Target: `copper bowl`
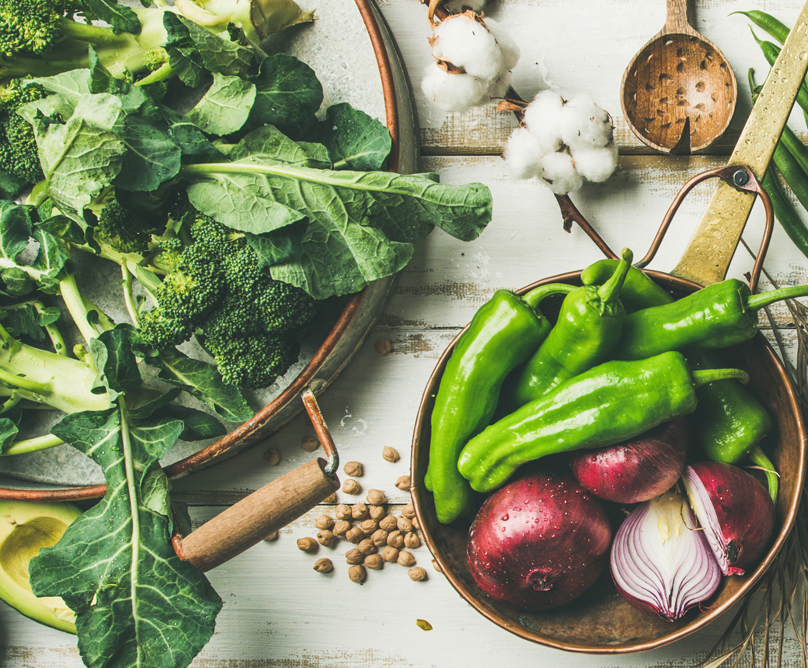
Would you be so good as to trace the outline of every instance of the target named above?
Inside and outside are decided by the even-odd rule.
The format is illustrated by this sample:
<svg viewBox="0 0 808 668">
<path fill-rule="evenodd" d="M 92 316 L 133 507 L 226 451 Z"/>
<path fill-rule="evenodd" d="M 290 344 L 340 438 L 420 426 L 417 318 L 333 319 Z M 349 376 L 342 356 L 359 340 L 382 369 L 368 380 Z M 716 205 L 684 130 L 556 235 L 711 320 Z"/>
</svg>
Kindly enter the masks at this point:
<svg viewBox="0 0 808 668">
<path fill-rule="evenodd" d="M 563 650 L 586 653 L 628 653 L 658 648 L 685 637 L 714 621 L 747 594 L 771 565 L 783 545 L 794 522 L 805 477 L 806 435 L 798 399 L 783 365 L 762 334 L 758 333 L 753 339 L 726 351 L 734 365 L 748 372 L 751 379 L 748 387 L 770 412 L 776 428 L 763 444 L 782 476 L 777 504 L 777 535 L 761 563 L 743 576 L 725 577 L 715 595 L 703 605 L 703 611 L 692 610 L 679 620 L 671 623 L 633 608 L 618 593 L 607 571 L 581 598 L 557 609 L 539 612 L 524 612 L 488 598 L 472 579 L 467 560 L 466 544 L 471 518 L 443 526 L 436 519 L 433 498 L 423 485 L 429 459 L 430 418 L 441 375 L 457 341 L 457 336 L 441 357 L 426 386 L 416 420 L 412 449 L 412 492 L 415 510 L 427 545 L 450 583 L 467 602 L 494 623 L 524 639 Z M 676 295 L 688 294 L 700 288 L 697 284 L 659 272 L 647 271 L 659 284 Z M 580 271 L 543 279 L 516 292 L 522 294 L 542 284 L 560 282 L 580 285 Z"/>
</svg>

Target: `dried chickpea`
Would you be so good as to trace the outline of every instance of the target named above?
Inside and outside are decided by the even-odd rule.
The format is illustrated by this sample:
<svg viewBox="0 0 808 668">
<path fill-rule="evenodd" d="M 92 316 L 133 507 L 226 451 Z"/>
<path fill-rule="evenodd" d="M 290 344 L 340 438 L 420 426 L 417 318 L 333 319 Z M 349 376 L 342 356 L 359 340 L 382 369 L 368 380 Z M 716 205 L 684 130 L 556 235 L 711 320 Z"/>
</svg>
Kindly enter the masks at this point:
<svg viewBox="0 0 808 668">
<path fill-rule="evenodd" d="M 265 451 L 263 457 L 266 462 L 271 466 L 276 466 L 280 463 L 281 459 L 281 453 L 276 449 L 272 448 Z"/>
<path fill-rule="evenodd" d="M 345 539 L 354 544 L 357 544 L 366 537 L 364 533 L 359 527 L 354 527 L 345 532 Z"/>
<path fill-rule="evenodd" d="M 336 522 L 332 530 L 335 536 L 342 536 L 346 534 L 351 528 L 350 522 L 343 520 L 339 520 L 341 521 Z"/>
<path fill-rule="evenodd" d="M 347 494 L 356 495 L 360 493 L 361 489 L 360 485 L 354 480 L 348 477 L 344 482 L 341 490 Z"/>
<path fill-rule="evenodd" d="M 433 569 L 438 572 L 441 573 L 443 572 L 442 569 L 439 564 L 434 558 L 432 562 Z"/>
<path fill-rule="evenodd" d="M 366 571 L 363 565 L 358 564 L 356 565 L 352 565 L 349 569 L 349 577 L 353 582 L 358 583 L 362 583 L 365 579 L 366 575 Z"/>
<path fill-rule="evenodd" d="M 411 477 L 408 475 L 402 475 L 396 480 L 395 485 L 399 490 L 405 491 L 409 489 L 411 485 Z"/>
<path fill-rule="evenodd" d="M 332 503 L 336 503 L 337 499 L 336 493 L 333 493 L 323 500 L 323 503 L 331 504 Z"/>
<path fill-rule="evenodd" d="M 318 544 L 316 540 L 310 537 L 305 537 L 297 540 L 297 545 L 300 550 L 306 552 L 315 552 L 318 548 Z"/>
<path fill-rule="evenodd" d="M 368 517 L 369 513 L 367 506 L 362 502 L 354 504 L 351 508 L 351 515 L 353 519 L 358 520 L 363 520 Z"/>
<path fill-rule="evenodd" d="M 412 526 L 413 526 L 413 530 L 419 530 L 421 529 L 420 524 L 417 518 L 414 516 L 411 520 Z"/>
<path fill-rule="evenodd" d="M 364 561 L 364 565 L 368 568 L 375 570 L 380 570 L 382 567 L 384 562 L 381 556 L 377 554 L 371 554 L 366 557 Z"/>
<path fill-rule="evenodd" d="M 370 540 L 378 547 L 384 547 L 387 543 L 388 532 L 382 529 L 379 529 L 371 535 Z"/>
<path fill-rule="evenodd" d="M 317 535 L 317 539 L 319 543 L 325 547 L 331 547 L 336 539 L 336 536 L 329 530 L 326 529 L 318 531 Z"/>
<path fill-rule="evenodd" d="M 267 535 L 264 539 L 266 541 L 273 541 L 277 540 L 278 536 L 279 535 L 277 531 L 274 531 Z"/>
<path fill-rule="evenodd" d="M 397 559 L 397 563 L 402 566 L 406 567 L 410 567 L 415 563 L 415 559 L 413 555 L 407 551 L 401 550 L 398 555 Z"/>
<path fill-rule="evenodd" d="M 401 515 L 406 518 L 411 519 L 415 517 L 415 513 L 414 508 L 412 503 L 408 503 L 403 507 L 401 511 Z"/>
<path fill-rule="evenodd" d="M 395 530 L 397 527 L 397 523 L 396 518 L 391 515 L 388 515 L 379 521 L 379 528 L 383 529 L 389 532 Z"/>
<path fill-rule="evenodd" d="M 381 505 L 369 505 L 368 508 L 370 517 L 375 520 L 379 521 L 383 519 L 387 514 L 385 507 Z"/>
<path fill-rule="evenodd" d="M 311 436 L 307 436 L 302 439 L 301 445 L 301 449 L 307 452 L 312 452 L 316 450 L 320 445 L 319 441 L 315 438 Z"/>
<path fill-rule="evenodd" d="M 322 515 L 316 520 L 315 524 L 318 529 L 332 529 L 334 525 L 334 519 L 327 515 Z"/>
<path fill-rule="evenodd" d="M 386 546 L 388 547 L 384 547 L 381 553 L 382 558 L 385 562 L 392 563 L 397 561 L 399 554 L 399 550 L 391 546 Z"/>
<path fill-rule="evenodd" d="M 338 520 L 349 520 L 352 518 L 351 507 L 345 504 L 338 504 L 335 508 L 335 515 Z"/>
<path fill-rule="evenodd" d="M 367 555 L 377 553 L 378 549 L 369 538 L 365 538 L 358 543 L 357 548 L 363 555 Z"/>
<path fill-rule="evenodd" d="M 408 570 L 408 574 L 411 580 L 416 581 L 422 581 L 427 578 L 427 574 L 424 568 L 419 567 L 415 567 Z"/>
<path fill-rule="evenodd" d="M 363 477 L 363 466 L 360 462 L 354 461 L 350 461 L 345 464 L 343 468 L 345 474 L 351 477 Z"/>
<path fill-rule="evenodd" d="M 365 534 L 370 535 L 374 533 L 378 528 L 378 523 L 375 519 L 369 518 L 362 521 L 359 526 Z"/>
<path fill-rule="evenodd" d="M 397 528 L 403 533 L 411 532 L 413 530 L 412 523 L 408 518 L 402 516 L 397 518 Z"/>
<path fill-rule="evenodd" d="M 381 505 L 387 502 L 386 496 L 382 491 L 374 489 L 368 490 L 367 499 L 368 504 L 375 505 Z"/>
<path fill-rule="evenodd" d="M 393 448 L 389 446 L 385 446 L 383 449 L 383 453 L 382 455 L 385 460 L 392 463 L 399 461 L 400 457 L 399 453 Z"/>
<path fill-rule="evenodd" d="M 398 549 L 402 548 L 404 544 L 404 538 L 402 533 L 397 530 L 388 533 L 387 544 Z"/>
<path fill-rule="evenodd" d="M 333 564 L 330 559 L 326 558 L 321 558 L 316 561 L 314 565 L 313 569 L 321 573 L 325 573 L 329 572 L 333 570 Z"/>
<path fill-rule="evenodd" d="M 364 559 L 364 555 L 355 548 L 354 549 L 348 550 L 345 555 L 346 561 L 349 565 L 353 565 L 362 563 Z"/>
<path fill-rule="evenodd" d="M 381 355 L 385 355 L 392 350 L 392 344 L 390 340 L 386 338 L 379 338 L 375 343 L 375 350 Z"/>
<path fill-rule="evenodd" d="M 421 541 L 416 532 L 410 532 L 404 535 L 404 546 L 410 549 L 415 549 L 421 546 Z"/>
</svg>

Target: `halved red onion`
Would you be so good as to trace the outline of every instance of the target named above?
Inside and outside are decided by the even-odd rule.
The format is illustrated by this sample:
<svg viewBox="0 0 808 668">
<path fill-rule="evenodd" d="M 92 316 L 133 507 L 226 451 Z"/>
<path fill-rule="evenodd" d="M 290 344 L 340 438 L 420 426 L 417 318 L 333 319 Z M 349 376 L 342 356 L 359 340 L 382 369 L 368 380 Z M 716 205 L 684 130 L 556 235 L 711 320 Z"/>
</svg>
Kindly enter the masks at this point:
<svg viewBox="0 0 808 668">
<path fill-rule="evenodd" d="M 610 564 L 612 577 L 621 595 L 630 603 L 641 610 L 653 612 L 666 620 L 673 621 L 683 616 L 688 609 L 708 599 L 718 588 L 721 578 L 720 569 L 702 532 L 699 528 L 683 494 L 671 491 L 636 507 L 619 528 L 612 545 Z"/>
<path fill-rule="evenodd" d="M 763 554 L 773 534 L 775 523 L 775 511 L 773 503 L 765 487 L 746 471 L 728 464 L 713 462 L 700 462 L 687 467 L 682 477 L 690 504 L 724 575 L 743 574 L 744 570 L 756 564 Z"/>
<path fill-rule="evenodd" d="M 687 417 L 682 417 L 664 424 L 631 440 L 611 446 L 589 450 L 581 450 L 574 453 L 571 460 L 572 471 L 581 486 L 600 498 L 619 503 L 636 503 L 652 499 L 669 490 L 680 477 L 684 468 L 690 433 Z"/>
</svg>

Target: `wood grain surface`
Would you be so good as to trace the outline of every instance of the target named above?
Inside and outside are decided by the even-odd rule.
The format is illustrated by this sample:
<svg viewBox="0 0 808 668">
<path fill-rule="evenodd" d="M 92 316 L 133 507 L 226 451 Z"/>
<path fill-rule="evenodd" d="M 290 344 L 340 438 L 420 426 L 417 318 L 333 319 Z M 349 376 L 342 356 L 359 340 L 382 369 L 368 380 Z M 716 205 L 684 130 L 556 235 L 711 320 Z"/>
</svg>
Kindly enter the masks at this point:
<svg viewBox="0 0 808 668">
<path fill-rule="evenodd" d="M 493 190 L 494 220 L 477 241 L 465 244 L 437 231 L 417 247 L 412 261 L 402 274 L 377 326 L 355 359 L 319 401 L 343 461 L 356 460 L 365 464 L 359 497 L 338 492 L 338 502 L 355 503 L 372 488 L 384 491 L 396 516 L 409 499 L 394 483 L 409 472 L 409 452 L 415 416 L 426 381 L 445 347 L 497 288 L 518 288 L 540 278 L 578 269 L 600 257 L 598 250 L 579 228 L 566 234 L 554 196 L 538 182 L 509 180 L 499 155 L 516 120 L 490 105 L 462 114 L 446 114 L 428 106 L 419 88 L 421 72 L 430 61 L 426 8 L 416 0 L 379 0 L 380 7 L 397 40 L 412 79 L 419 118 L 423 171 L 436 171 L 446 183 L 483 182 Z M 322 504 L 282 530 L 275 541 L 264 541 L 208 574 L 224 602 L 214 637 L 192 664 L 196 668 L 487 668 L 492 665 L 538 665 L 565 668 L 659 667 L 682 668 L 698 665 L 720 635 L 729 616 L 684 641 L 649 653 L 616 657 L 569 654 L 526 642 L 491 624 L 466 604 L 432 566 L 430 553 L 422 546 L 412 551 L 418 565 L 427 569 L 428 580 L 413 583 L 402 566 L 387 564 L 360 585 L 348 580 L 344 540 L 310 555 L 297 549 L 297 538 L 316 535 L 316 517 L 333 513 L 333 504 Z M 632 55 L 665 23 L 665 3 L 634 0 L 500 0 L 489 11 L 519 43 L 523 56 L 514 73 L 514 86 L 526 99 L 549 85 L 569 94 L 585 91 L 613 115 L 621 155 L 618 172 L 605 184 L 586 186 L 572 198 L 613 250 L 628 246 L 639 256 L 646 251 L 672 198 L 687 179 L 703 170 L 724 165 L 749 109 L 746 69 L 754 67 L 761 82 L 767 70 L 744 19 L 731 11 L 763 8 L 789 24 L 802 8 L 799 0 L 698 1 L 692 7 L 691 25 L 720 47 L 734 67 L 740 87 L 738 111 L 727 135 L 704 155 L 671 157 L 653 154 L 632 134 L 620 113 L 619 83 Z M 175 499 L 189 504 L 193 520 L 199 524 L 258 488 L 323 453 L 303 451 L 300 444 L 315 433 L 303 415 L 278 434 L 233 459 L 174 482 Z M 12 668 L 81 668 L 73 637 L 39 625 L 0 605 L 0 666 Z M 683 207 L 652 268 L 669 272 L 681 255 L 708 202 L 714 185 L 699 186 Z M 808 263 L 778 226 L 764 266 L 777 283 L 808 282 Z M 795 360 L 795 336 L 784 307 L 771 309 L 788 347 L 788 359 Z M 756 205 L 743 238 L 755 250 L 762 232 L 762 207 Z M 730 267 L 730 275 L 740 277 L 752 268 L 753 256 L 741 246 Z M 784 643 L 785 665 L 798 665 L 801 647 L 791 634 Z M 325 575 L 312 570 L 315 560 L 324 556 L 334 561 L 334 571 Z M 791 127 L 804 137 L 806 126 L 800 114 L 792 114 Z M 264 455 L 269 448 L 281 453 L 281 463 L 271 467 Z M 385 445 L 399 451 L 399 461 L 386 461 L 382 455 Z M 381 355 L 376 343 L 390 341 L 390 351 Z M 329 0 L 300 0 L 306 8 Z M 417 620 L 427 620 L 433 630 L 422 631 Z"/>
</svg>

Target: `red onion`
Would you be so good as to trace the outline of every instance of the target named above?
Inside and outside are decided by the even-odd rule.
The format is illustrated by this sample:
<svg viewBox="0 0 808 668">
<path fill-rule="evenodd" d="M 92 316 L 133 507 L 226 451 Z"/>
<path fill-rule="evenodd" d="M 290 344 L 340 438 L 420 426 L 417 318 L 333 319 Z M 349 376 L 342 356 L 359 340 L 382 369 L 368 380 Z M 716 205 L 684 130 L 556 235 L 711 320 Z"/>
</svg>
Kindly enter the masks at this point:
<svg viewBox="0 0 808 668">
<path fill-rule="evenodd" d="M 572 471 L 580 485 L 600 498 L 619 503 L 637 503 L 649 500 L 669 490 L 680 477 L 685 465 L 685 456 L 690 434 L 687 418 L 680 418 L 664 424 L 649 432 L 629 441 L 615 445 L 591 450 L 582 450 L 575 453 L 571 461 Z"/>
<path fill-rule="evenodd" d="M 472 575 L 483 591 L 492 598 L 525 610 L 542 610 L 560 606 L 578 597 L 594 583 L 605 568 L 612 532 L 605 511 L 599 502 L 579 486 L 571 476 L 534 473 L 516 480 L 499 489 L 484 502 L 471 527 L 468 542 L 468 560 Z"/>
<path fill-rule="evenodd" d="M 639 609 L 652 612 L 669 621 L 673 621 L 683 616 L 688 609 L 708 599 L 716 591 L 721 579 L 721 572 L 702 531 L 698 530 L 695 519 L 683 495 L 673 491 L 639 505 L 620 526 L 613 542 L 610 563 L 612 577 L 619 591 L 627 601 Z"/>
<path fill-rule="evenodd" d="M 739 468 L 728 464 L 712 462 L 701 462 L 685 468 L 683 479 L 690 503 L 724 575 L 741 574 L 760 559 L 769 542 L 775 527 L 775 512 L 774 505 L 765 487 L 751 475 Z"/>
</svg>

